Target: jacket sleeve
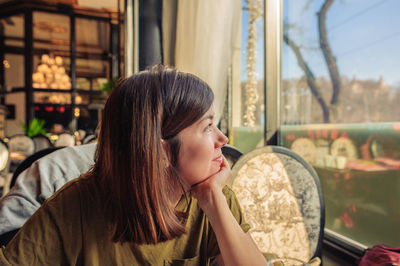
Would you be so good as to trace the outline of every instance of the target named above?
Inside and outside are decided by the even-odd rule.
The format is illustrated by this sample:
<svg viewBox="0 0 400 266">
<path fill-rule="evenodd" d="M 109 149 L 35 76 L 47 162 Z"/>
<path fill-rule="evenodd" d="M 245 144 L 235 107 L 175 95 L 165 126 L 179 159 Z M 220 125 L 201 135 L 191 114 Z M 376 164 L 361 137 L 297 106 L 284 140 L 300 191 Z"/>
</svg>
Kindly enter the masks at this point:
<svg viewBox="0 0 400 266">
<path fill-rule="evenodd" d="M 71 181 L 46 201 L 28 220 L 11 241 L 0 249 L 0 265 L 76 265 L 80 264 L 82 258 L 81 254 L 82 248 L 82 228 L 80 216 L 81 215 L 80 196 L 75 181 Z"/>
<path fill-rule="evenodd" d="M 87 172 L 94 163 L 94 155 L 96 148 L 96 144 L 78 146 L 64 148 L 54 152 L 36 161 L 26 170 L 19 175 L 14 186 L 11 191 L 0 200 L 0 235 L 22 227 L 28 218 L 42 205 L 44 201 L 52 195 L 68 181 L 78 177 L 83 173 Z"/>
<path fill-rule="evenodd" d="M 38 196 L 41 192 L 40 185 L 41 179 L 37 163 L 34 163 L 32 166 L 20 174 L 15 185 L 11 191 L 0 200 L 0 235 L 10 231 L 21 228 L 28 218 L 44 203 L 39 200 Z M 46 191 L 47 194 L 55 192 L 53 191 Z"/>
<path fill-rule="evenodd" d="M 233 215 L 244 232 L 246 233 L 250 230 L 250 226 L 245 220 L 239 202 L 236 197 L 235 193 L 232 191 L 230 187 L 226 186 L 223 188 L 223 192 L 226 198 L 229 207 Z M 208 251 L 207 250 L 208 257 L 214 257 L 218 255 L 220 253 L 217 240 L 214 232 L 212 229 L 211 224 L 210 227 L 209 225 L 210 231 L 208 239 L 208 243 L 207 247 Z"/>
</svg>

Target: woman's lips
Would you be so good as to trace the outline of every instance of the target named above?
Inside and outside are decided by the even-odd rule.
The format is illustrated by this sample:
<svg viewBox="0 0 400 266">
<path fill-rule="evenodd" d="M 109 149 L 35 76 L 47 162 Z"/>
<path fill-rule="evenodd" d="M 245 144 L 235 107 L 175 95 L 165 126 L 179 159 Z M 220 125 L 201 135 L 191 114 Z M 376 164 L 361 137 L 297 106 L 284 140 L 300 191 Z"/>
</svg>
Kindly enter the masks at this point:
<svg viewBox="0 0 400 266">
<path fill-rule="evenodd" d="M 223 158 L 221 154 L 220 156 L 219 156 L 212 161 L 214 161 L 220 163 L 218 164 L 222 164 L 223 160 Z"/>
</svg>

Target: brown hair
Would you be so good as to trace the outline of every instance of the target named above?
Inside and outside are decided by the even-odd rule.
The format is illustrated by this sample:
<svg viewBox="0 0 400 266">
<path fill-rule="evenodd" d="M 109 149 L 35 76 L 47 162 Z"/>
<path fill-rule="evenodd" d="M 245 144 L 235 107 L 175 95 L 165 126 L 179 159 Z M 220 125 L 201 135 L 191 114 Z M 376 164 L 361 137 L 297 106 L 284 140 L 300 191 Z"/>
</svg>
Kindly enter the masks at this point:
<svg viewBox="0 0 400 266">
<path fill-rule="evenodd" d="M 110 221 L 114 228 L 112 241 L 119 242 L 133 241 L 138 244 L 153 244 L 182 235 L 185 231 L 179 215 L 167 196 L 170 189 L 169 178 L 179 178 L 174 170 L 177 165 L 179 142 L 177 135 L 181 130 L 189 126 L 202 117 L 210 107 L 213 101 L 213 93 L 207 84 L 195 76 L 161 66 L 156 66 L 148 70 L 138 73 L 126 79 L 121 80 L 108 99 L 104 109 L 104 115 L 102 120 L 95 160 L 95 166 L 89 174 L 97 179 L 105 202 L 105 217 Z M 163 139 L 168 142 L 170 149 L 169 159 L 172 165 L 167 169 L 165 162 L 166 156 L 161 140 Z"/>
</svg>

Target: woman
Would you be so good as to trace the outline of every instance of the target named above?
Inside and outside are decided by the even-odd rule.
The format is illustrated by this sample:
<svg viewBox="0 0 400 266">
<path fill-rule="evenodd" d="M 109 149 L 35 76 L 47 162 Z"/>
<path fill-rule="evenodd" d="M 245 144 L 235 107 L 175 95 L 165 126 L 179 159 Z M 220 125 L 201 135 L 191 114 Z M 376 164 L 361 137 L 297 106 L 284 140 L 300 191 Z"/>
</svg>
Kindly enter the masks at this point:
<svg viewBox="0 0 400 266">
<path fill-rule="evenodd" d="M 208 265 L 211 258 L 216 257 L 221 265 L 265 265 L 266 261 L 246 231 L 250 228 L 244 221 L 237 201 L 232 191 L 225 186 L 231 173 L 227 162 L 220 151 L 228 139 L 213 124 L 213 93 L 205 83 L 194 76 L 157 66 L 120 82 L 108 99 L 104 110 L 94 167 L 86 174 L 70 182 L 52 196 L 27 222 L 12 241 L 0 253 L 0 262 L 6 265 L 83 265 Z"/>
</svg>

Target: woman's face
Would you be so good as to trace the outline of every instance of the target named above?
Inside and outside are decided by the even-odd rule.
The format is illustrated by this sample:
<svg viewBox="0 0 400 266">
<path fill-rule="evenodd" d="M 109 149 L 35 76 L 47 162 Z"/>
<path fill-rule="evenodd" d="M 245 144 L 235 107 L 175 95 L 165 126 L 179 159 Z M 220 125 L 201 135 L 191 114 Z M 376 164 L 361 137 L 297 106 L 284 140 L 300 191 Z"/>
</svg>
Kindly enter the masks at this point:
<svg viewBox="0 0 400 266">
<path fill-rule="evenodd" d="M 178 158 L 178 171 L 181 177 L 189 187 L 200 182 L 217 173 L 220 169 L 221 164 L 223 160 L 222 156 L 221 147 L 225 145 L 228 141 L 228 138 L 214 125 L 214 110 L 212 106 L 203 117 L 190 126 L 181 131 L 178 135 L 181 143 Z"/>
</svg>

